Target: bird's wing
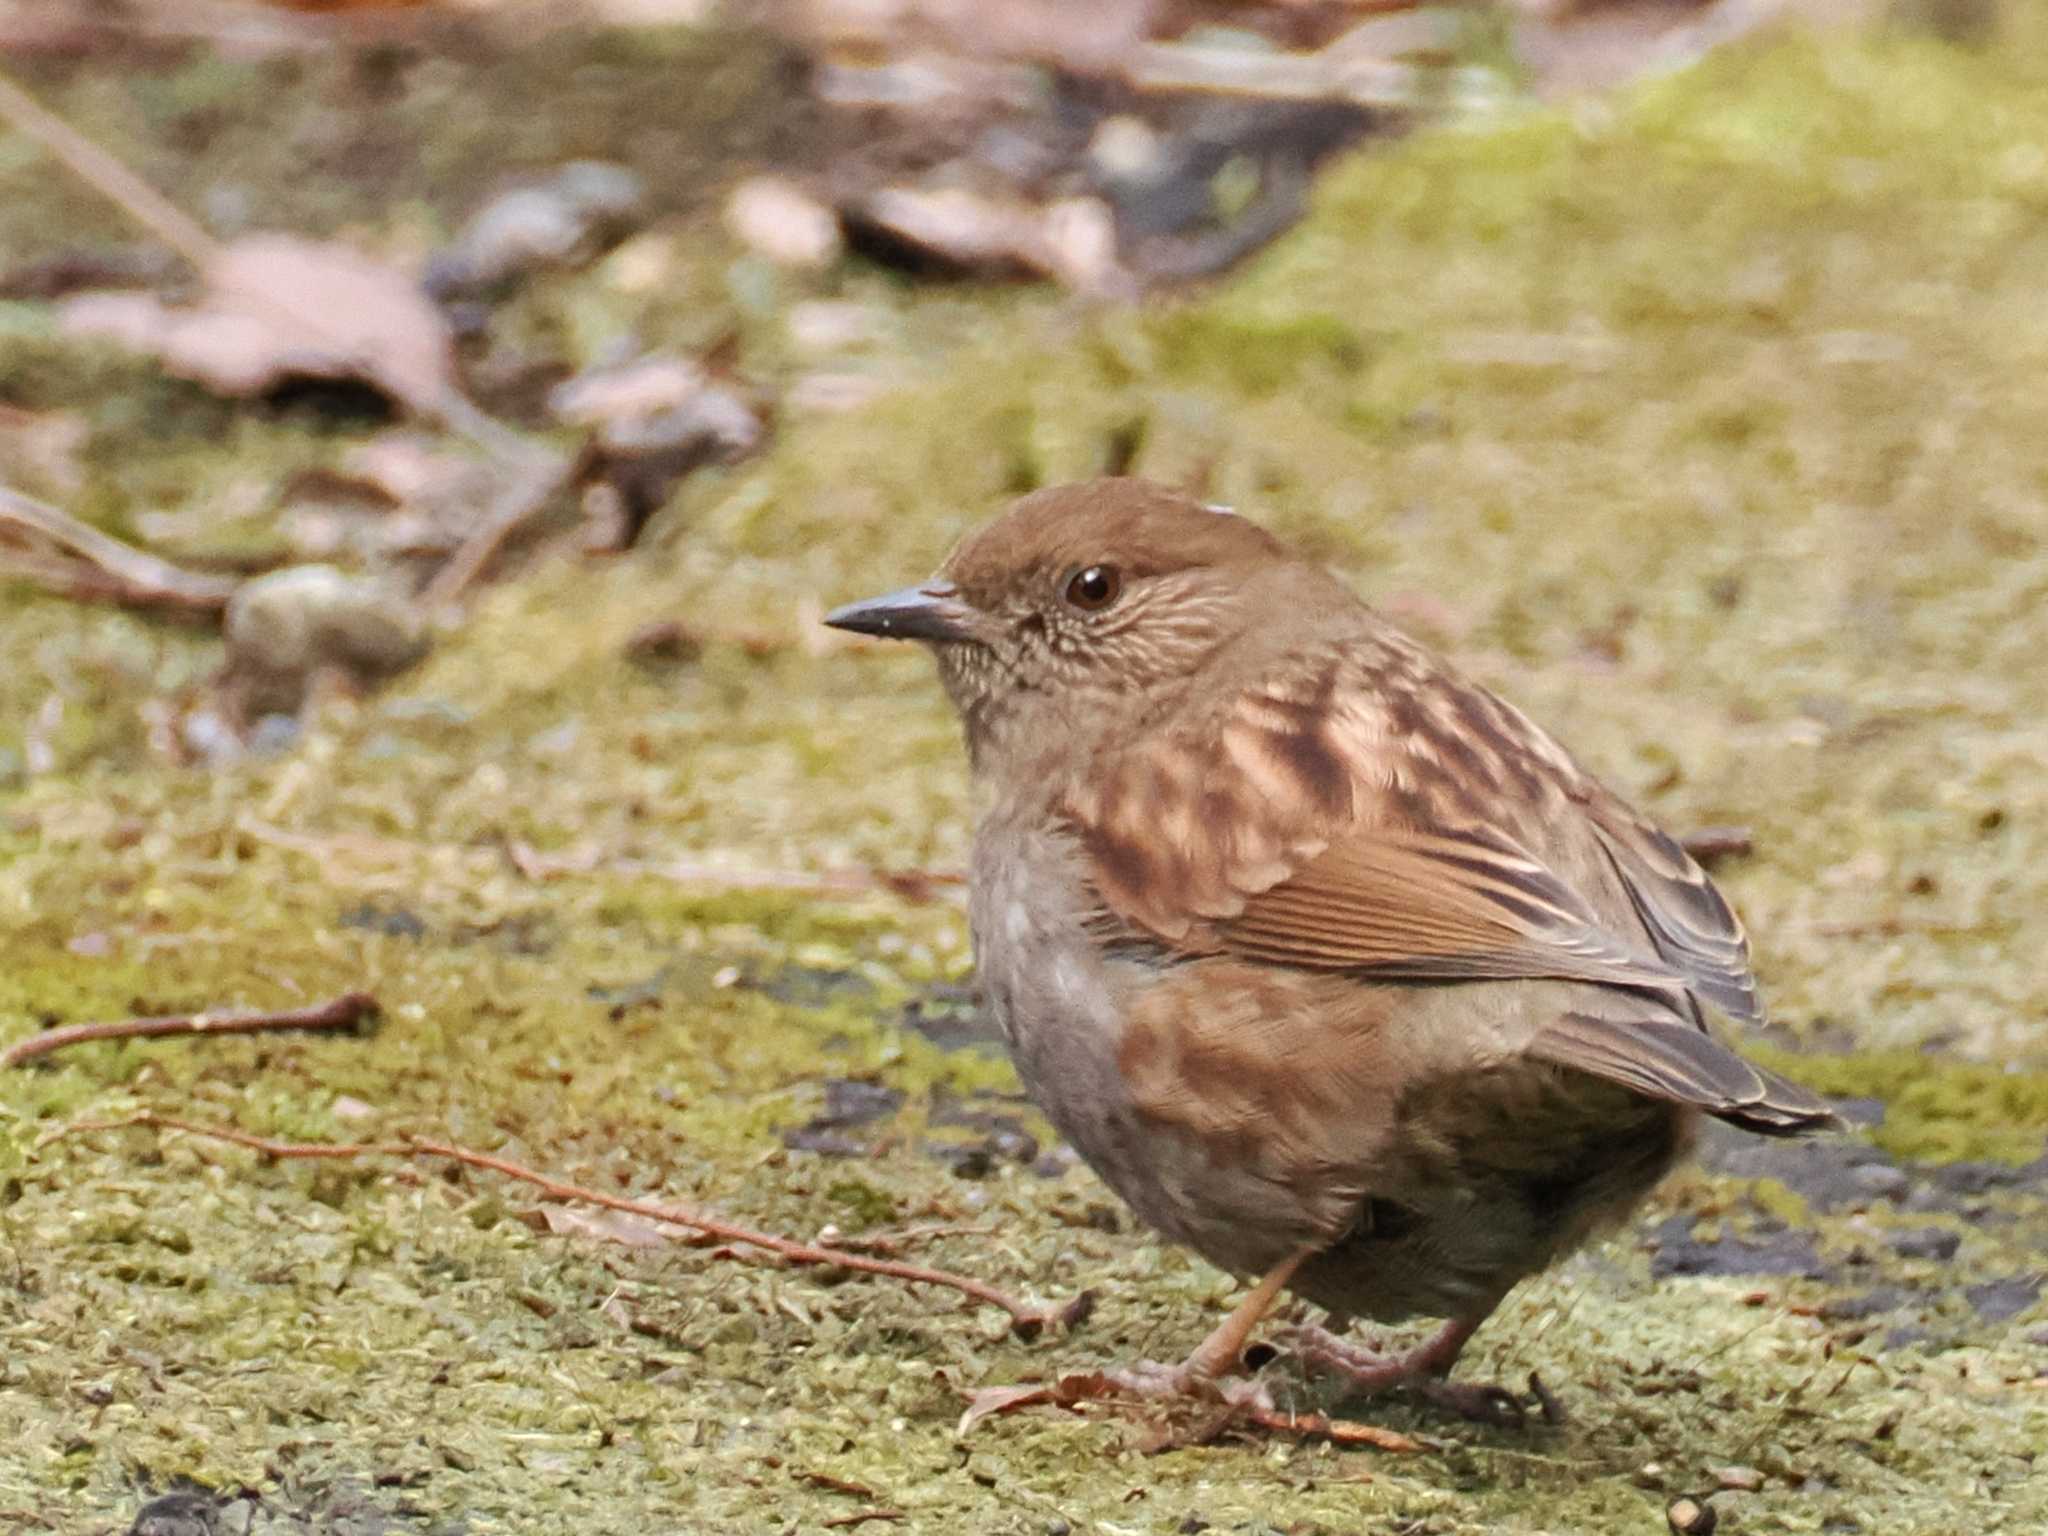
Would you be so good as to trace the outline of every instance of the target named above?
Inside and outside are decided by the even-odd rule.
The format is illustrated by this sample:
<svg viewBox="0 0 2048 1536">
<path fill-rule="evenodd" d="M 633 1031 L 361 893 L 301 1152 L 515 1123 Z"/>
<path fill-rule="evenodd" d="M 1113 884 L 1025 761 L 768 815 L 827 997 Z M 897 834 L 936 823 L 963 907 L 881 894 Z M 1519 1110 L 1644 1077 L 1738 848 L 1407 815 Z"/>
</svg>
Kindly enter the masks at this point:
<svg viewBox="0 0 2048 1536">
<path fill-rule="evenodd" d="M 1831 1118 L 1822 1100 L 1745 1062 L 1707 1034 L 1703 1003 L 1744 1022 L 1761 1011 L 1739 921 L 1679 844 L 1640 819 L 1519 712 L 1396 639 L 1337 654 L 1246 691 L 1192 728 L 1145 734 L 1064 805 L 1083 850 L 1105 935 L 1192 956 L 1230 956 L 1318 973 L 1422 983 L 1538 979 L 1592 983 L 1629 995 L 1611 1018 L 1567 1013 L 1522 1043 L 1530 1055 L 1771 1132 L 1806 1130 Z"/>
<path fill-rule="evenodd" d="M 1586 802 L 1590 823 L 1653 948 L 1666 965 L 1683 975 L 1696 994 L 1742 1024 L 1761 1024 L 1765 1018 L 1749 958 L 1747 939 L 1740 922 L 1697 862 L 1672 837 L 1645 821 L 1603 787 L 1593 784 Z"/>
<path fill-rule="evenodd" d="M 1564 978 L 1656 994 L 1680 1012 L 1698 1019 L 1697 998 L 1742 1021 L 1761 1014 L 1741 926 L 1697 865 L 1674 841 L 1642 822 L 1522 714 L 1392 637 L 1303 662 L 1294 674 L 1270 677 L 1188 728 L 1145 733 L 1064 806 L 1085 850 L 1106 921 L 1167 947 L 1408 981 Z"/>
</svg>

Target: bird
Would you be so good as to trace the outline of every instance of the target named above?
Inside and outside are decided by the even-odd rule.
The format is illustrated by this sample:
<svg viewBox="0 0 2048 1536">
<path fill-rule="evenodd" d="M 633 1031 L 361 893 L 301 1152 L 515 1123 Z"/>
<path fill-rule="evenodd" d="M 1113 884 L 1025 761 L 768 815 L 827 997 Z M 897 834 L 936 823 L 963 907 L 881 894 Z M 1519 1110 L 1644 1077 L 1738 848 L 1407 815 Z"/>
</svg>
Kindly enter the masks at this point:
<svg viewBox="0 0 2048 1536">
<path fill-rule="evenodd" d="M 980 803 L 969 876 L 969 915 L 978 979 L 1025 1089 L 1085 1162 L 1149 1227 L 1252 1285 L 1241 1303 L 1178 1365 L 1138 1362 L 1115 1379 L 1153 1395 L 1212 1394 L 1241 1369 L 1250 1338 L 1287 1292 L 1330 1315 L 1285 1335 L 1297 1356 L 1362 1394 L 1413 1386 L 1475 1417 L 1498 1417 L 1505 1393 L 1445 1379 L 1467 1341 L 1514 1286 L 1624 1220 L 1688 1151 L 1705 1116 L 1766 1136 L 1796 1136 L 1838 1123 L 1825 1099 L 1739 1056 L 1719 1035 L 1765 1020 L 1742 923 L 1696 861 L 1519 710 L 1390 624 L 1340 580 L 1246 517 L 1138 478 L 1113 476 L 1027 494 L 958 544 L 930 580 L 828 613 L 830 627 L 928 647 L 960 721 Z M 1389 1323 L 1438 1318 L 1436 1330 L 1405 1349 L 1345 1337 L 1358 1319 Z"/>
</svg>

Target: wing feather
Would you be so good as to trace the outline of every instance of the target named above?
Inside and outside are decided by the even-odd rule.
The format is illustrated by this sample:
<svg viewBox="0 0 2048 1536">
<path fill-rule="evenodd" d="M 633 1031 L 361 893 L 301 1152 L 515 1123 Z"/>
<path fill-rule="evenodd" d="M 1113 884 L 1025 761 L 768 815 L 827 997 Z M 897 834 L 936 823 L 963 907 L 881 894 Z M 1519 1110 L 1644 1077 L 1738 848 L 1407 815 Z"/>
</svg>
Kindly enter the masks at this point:
<svg viewBox="0 0 2048 1536">
<path fill-rule="evenodd" d="M 1741 925 L 1700 868 L 1675 841 L 1640 819 L 1525 717 L 1387 630 L 1338 651 L 1302 659 L 1180 730 L 1147 733 L 1064 806 L 1083 843 L 1106 926 L 1188 955 L 1219 954 L 1395 981 L 1446 982 L 1543 978 L 1592 983 L 1651 998 L 1703 1029 L 1706 1007 L 1749 1022 L 1762 1016 Z"/>
</svg>

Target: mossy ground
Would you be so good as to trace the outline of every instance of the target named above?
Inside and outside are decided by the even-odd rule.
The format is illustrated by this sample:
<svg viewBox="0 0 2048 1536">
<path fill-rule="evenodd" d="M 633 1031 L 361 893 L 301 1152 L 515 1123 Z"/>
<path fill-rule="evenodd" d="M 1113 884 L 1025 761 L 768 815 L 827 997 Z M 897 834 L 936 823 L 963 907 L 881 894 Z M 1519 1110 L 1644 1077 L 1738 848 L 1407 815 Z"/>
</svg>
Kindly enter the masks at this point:
<svg viewBox="0 0 2048 1536">
<path fill-rule="evenodd" d="M 1754 931 L 1788 1069 L 1890 1107 L 1877 1136 L 1917 1190 L 1947 1187 L 1915 1158 L 2026 1165 L 2048 1136 L 2048 453 L 2037 410 L 2048 349 L 2048 25 L 2028 7 L 1987 54 L 1899 38 L 1748 46 L 1626 98 L 1368 150 L 1327 178 L 1311 221 L 1230 282 L 1138 312 L 1094 310 L 1045 291 L 922 290 L 858 269 L 818 284 L 874 313 L 868 366 L 897 387 L 858 415 L 786 420 L 765 459 L 693 480 L 631 558 L 545 568 L 494 592 L 421 670 L 375 701 L 326 705 L 290 754 L 219 773 L 153 763 L 141 707 L 213 665 L 208 639 L 11 590 L 0 613 L 0 1035 L 144 1010 L 293 1003 L 365 985 L 386 1007 L 374 1034 L 89 1046 L 0 1079 L 0 1518 L 72 1533 L 122 1529 L 146 1487 L 365 1484 L 422 1530 L 810 1530 L 874 1503 L 915 1531 L 1623 1532 L 1660 1529 L 1664 1501 L 1736 1463 L 1764 1473 L 1762 1491 L 1719 1495 L 1724 1530 L 2019 1533 L 2048 1524 L 2043 1311 L 2024 1289 L 2048 1248 L 2048 1201 L 2032 1173 L 1944 1201 L 1812 1209 L 1777 1180 L 1687 1173 L 1634 1229 L 1512 1297 L 1468 1367 L 1509 1380 L 1539 1369 L 1575 1411 L 1564 1430 L 1480 1430 L 1391 1406 L 1440 1448 L 1410 1459 L 1253 1439 L 1145 1457 L 1127 1425 L 1032 1412 L 953 1437 L 964 1388 L 1191 1345 L 1228 1293 L 1213 1271 L 1102 1218 L 1085 1171 L 960 1179 L 919 1146 L 929 1093 L 1008 1091 L 1006 1068 L 906 1028 L 902 1003 L 968 966 L 955 909 L 683 890 L 618 862 L 719 856 L 755 868 L 959 863 L 970 814 L 951 726 L 919 657 L 805 649 L 809 607 L 915 576 L 1007 493 L 1121 457 L 1259 512 L 1544 720 L 1672 826 L 1745 823 L 1757 850 L 1723 875 Z M 702 1203 L 779 1230 L 961 1225 L 917 1254 L 1049 1298 L 1097 1286 L 1104 1304 L 1077 1335 L 1019 1345 L 992 1316 L 898 1286 L 535 1232 L 531 1191 L 422 1164 L 286 1164 L 141 1129 L 42 1144 L 53 1126 L 147 1107 L 296 1139 L 446 1134 L 587 1182 Z M 743 54 L 645 42 L 614 52 L 619 120 L 554 139 L 546 91 L 520 95 L 520 140 L 494 140 L 506 76 L 439 62 L 392 74 L 394 203 L 345 158 L 310 177 L 273 153 L 234 173 L 264 223 L 355 230 L 398 247 L 461 216 L 488 170 L 604 148 L 635 101 L 701 103 L 692 132 L 745 157 L 748 92 L 687 89 Z M 94 429 L 82 506 L 116 525 L 153 510 L 204 530 L 348 436 L 215 403 L 124 363 L 82 361 L 27 304 L 0 307 L 0 391 L 17 406 L 85 411 Z M 265 143 L 301 113 L 346 139 L 359 99 L 275 66 L 161 62 L 43 80 L 49 98 L 198 207 L 229 143 Z M 503 323 L 581 363 L 622 334 L 690 343 L 736 325 L 763 375 L 796 367 L 776 317 L 812 289 L 736 258 L 697 188 L 676 191 L 662 241 L 675 281 L 656 295 L 596 272 L 534 284 Z M 1650 1279 L 1650 1235 L 1683 1213 L 1734 1239 L 1794 1222 L 1826 1261 L 1808 1274 Z M 117 232 L 15 143 L 0 155 L 0 220 L 20 252 Z M 870 1078 L 909 1095 L 874 1157 L 836 1161 L 782 1147 L 833 1077 Z M 681 613 L 714 639 L 696 661 L 654 672 L 625 658 L 637 626 Z M 1952 1259 L 1912 1258 L 1887 1236 L 1909 1219 L 1954 1229 Z M 536 882 L 506 855 L 512 841 L 597 861 Z M 792 642 L 765 660 L 714 637 L 743 629 Z M 1896 1291 L 1889 1334 L 1841 1300 Z M 784 980 L 818 971 L 860 984 L 803 995 Z M 28 777 L 31 732 L 56 759 Z"/>
</svg>

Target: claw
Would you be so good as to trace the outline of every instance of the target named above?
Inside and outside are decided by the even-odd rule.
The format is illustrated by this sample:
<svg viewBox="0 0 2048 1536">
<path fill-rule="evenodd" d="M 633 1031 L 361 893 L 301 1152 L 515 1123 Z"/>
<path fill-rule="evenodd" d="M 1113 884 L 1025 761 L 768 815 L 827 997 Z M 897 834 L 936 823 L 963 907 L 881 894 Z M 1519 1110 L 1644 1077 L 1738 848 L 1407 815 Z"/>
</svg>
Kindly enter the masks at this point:
<svg viewBox="0 0 2048 1536">
<path fill-rule="evenodd" d="M 1453 1383 L 1442 1379 L 1477 1323 L 1454 1320 L 1420 1345 L 1398 1353 L 1363 1347 L 1320 1327 L 1296 1327 L 1283 1335 L 1284 1344 L 1308 1365 L 1343 1379 L 1357 1396 L 1409 1387 L 1425 1400 L 1468 1419 L 1500 1427 L 1517 1427 L 1527 1423 L 1528 1409 L 1518 1396 L 1495 1384 Z M 1562 1421 L 1562 1407 L 1539 1386 L 1536 1399 L 1547 1421 Z"/>
</svg>

